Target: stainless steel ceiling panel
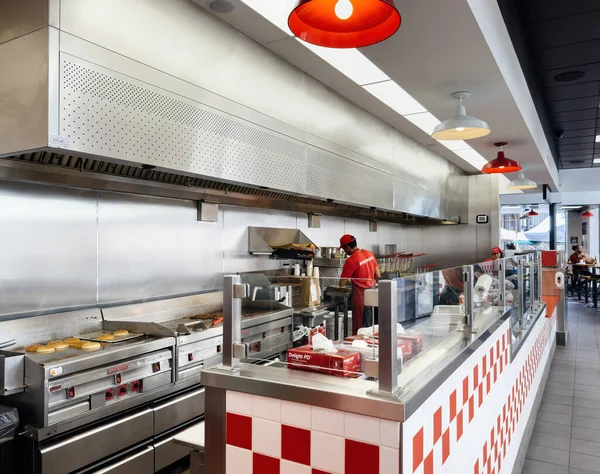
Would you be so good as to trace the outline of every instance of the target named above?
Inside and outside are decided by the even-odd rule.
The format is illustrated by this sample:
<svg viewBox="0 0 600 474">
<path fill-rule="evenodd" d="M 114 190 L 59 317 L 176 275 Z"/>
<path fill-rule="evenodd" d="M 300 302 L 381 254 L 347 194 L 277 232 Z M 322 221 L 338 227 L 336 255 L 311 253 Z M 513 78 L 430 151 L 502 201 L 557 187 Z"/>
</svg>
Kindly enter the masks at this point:
<svg viewBox="0 0 600 474">
<path fill-rule="evenodd" d="M 400 211 L 406 212 L 417 215 L 438 218 L 451 217 L 443 215 L 445 208 L 445 198 L 440 193 L 399 178 L 394 178 L 393 185 L 394 209 Z"/>
</svg>

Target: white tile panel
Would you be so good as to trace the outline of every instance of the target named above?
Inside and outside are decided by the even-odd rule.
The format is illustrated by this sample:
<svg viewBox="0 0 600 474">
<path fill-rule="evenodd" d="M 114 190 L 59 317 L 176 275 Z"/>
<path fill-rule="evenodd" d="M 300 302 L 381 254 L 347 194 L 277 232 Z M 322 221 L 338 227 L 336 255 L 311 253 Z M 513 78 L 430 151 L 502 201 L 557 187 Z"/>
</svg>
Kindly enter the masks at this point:
<svg viewBox="0 0 600 474">
<path fill-rule="evenodd" d="M 380 422 L 380 445 L 392 448 L 399 448 L 400 444 L 400 424 L 396 422 L 381 419 Z"/>
<path fill-rule="evenodd" d="M 379 445 L 380 439 L 380 421 L 378 418 L 370 417 L 349 413 L 344 413 L 345 427 L 344 433 L 346 438 L 355 440 L 375 445 Z"/>
<path fill-rule="evenodd" d="M 281 424 L 279 423 L 257 418 L 252 418 L 252 451 L 277 458 L 281 458 Z"/>
<path fill-rule="evenodd" d="M 242 415 L 252 416 L 253 408 L 253 395 L 248 394 L 229 390 L 226 390 L 226 411 Z"/>
<path fill-rule="evenodd" d="M 252 451 L 230 445 L 226 445 L 226 472 L 240 474 L 252 474 Z"/>
<path fill-rule="evenodd" d="M 379 473 L 382 474 L 399 473 L 399 450 L 380 446 L 380 450 L 379 469 Z"/>
<path fill-rule="evenodd" d="M 256 418 L 260 418 L 277 422 L 281 422 L 281 401 L 277 399 L 258 396 L 254 395 L 253 398 L 253 403 L 252 416 Z"/>
<path fill-rule="evenodd" d="M 284 424 L 301 428 L 310 429 L 311 427 L 311 420 L 312 406 L 286 401 L 281 401 L 281 423 Z"/>
<path fill-rule="evenodd" d="M 330 472 L 333 474 L 343 474 L 344 470 L 345 442 L 344 438 L 314 431 L 311 434 L 311 465 L 316 468 Z"/>
<path fill-rule="evenodd" d="M 311 467 L 304 465 L 285 460 L 282 459 L 280 465 L 280 474 L 311 474 L 312 472 Z"/>
<path fill-rule="evenodd" d="M 311 427 L 313 431 L 317 431 L 340 436 L 344 436 L 344 412 L 317 407 L 313 406 L 311 419 L 312 421 Z"/>
</svg>

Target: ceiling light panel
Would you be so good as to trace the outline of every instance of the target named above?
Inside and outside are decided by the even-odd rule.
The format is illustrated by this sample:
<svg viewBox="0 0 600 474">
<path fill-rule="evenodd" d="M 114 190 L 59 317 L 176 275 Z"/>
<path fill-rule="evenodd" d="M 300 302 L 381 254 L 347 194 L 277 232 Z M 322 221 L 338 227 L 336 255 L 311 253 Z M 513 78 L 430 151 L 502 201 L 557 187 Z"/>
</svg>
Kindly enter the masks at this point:
<svg viewBox="0 0 600 474">
<path fill-rule="evenodd" d="M 294 35 L 288 26 L 288 18 L 291 11 L 295 8 L 297 1 L 293 0 L 240 0 L 245 4 L 265 18 L 290 36 L 294 36 Z"/>
<path fill-rule="evenodd" d="M 376 97 L 401 115 L 418 114 L 427 112 L 427 109 L 409 95 L 406 91 L 393 81 L 390 80 L 364 86 L 364 89 Z"/>
<path fill-rule="evenodd" d="M 598 159 L 594 159 L 593 162 L 595 164 L 600 164 L 600 159 L 596 158 Z"/>
<path fill-rule="evenodd" d="M 298 39 L 297 40 L 302 44 L 346 76 L 359 85 L 371 84 L 376 82 L 389 81 L 389 77 L 361 53 L 356 49 L 337 49 L 327 48 L 303 42 Z"/>
<path fill-rule="evenodd" d="M 596 135 L 595 140 L 595 142 L 600 142 L 600 135 Z"/>
<path fill-rule="evenodd" d="M 430 135 L 433 130 L 440 122 L 438 119 L 429 112 L 422 113 L 416 113 L 403 116 L 409 121 L 415 125 L 426 133 Z"/>
<path fill-rule="evenodd" d="M 452 151 L 465 150 L 472 149 L 465 141 L 459 140 L 453 141 L 455 140 L 438 140 L 439 143 L 448 149 Z"/>
</svg>

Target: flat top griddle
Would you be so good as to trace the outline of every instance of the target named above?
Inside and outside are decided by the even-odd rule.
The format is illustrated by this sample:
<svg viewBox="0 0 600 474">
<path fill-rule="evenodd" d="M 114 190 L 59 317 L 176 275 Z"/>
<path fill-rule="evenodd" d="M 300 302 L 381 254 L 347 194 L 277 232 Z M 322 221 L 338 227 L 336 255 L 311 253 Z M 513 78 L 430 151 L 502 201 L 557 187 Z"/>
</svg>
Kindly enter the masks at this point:
<svg viewBox="0 0 600 474">
<path fill-rule="evenodd" d="M 87 333 L 77 336 L 80 340 L 91 341 L 102 343 L 113 344 L 122 342 L 138 338 L 144 336 L 144 333 L 129 333 L 125 335 L 119 336 L 114 335 L 113 332 L 109 331 L 100 330 Z M 97 339 L 101 336 L 106 334 L 107 335 L 113 335 L 114 338 L 109 340 Z"/>
</svg>

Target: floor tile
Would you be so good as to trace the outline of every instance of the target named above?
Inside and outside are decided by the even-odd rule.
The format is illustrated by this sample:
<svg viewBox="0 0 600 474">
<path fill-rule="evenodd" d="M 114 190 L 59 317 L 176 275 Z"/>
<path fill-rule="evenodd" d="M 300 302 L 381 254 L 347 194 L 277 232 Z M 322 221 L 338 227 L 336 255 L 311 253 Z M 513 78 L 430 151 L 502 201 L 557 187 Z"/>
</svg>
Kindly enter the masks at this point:
<svg viewBox="0 0 600 474">
<path fill-rule="evenodd" d="M 530 443 L 531 445 L 542 446 L 550 448 L 565 450 L 569 450 L 571 445 L 572 441 L 569 437 L 559 436 L 537 432 L 533 432 L 531 438 Z"/>
<path fill-rule="evenodd" d="M 600 393 L 600 386 L 596 386 L 584 384 L 578 384 L 573 386 L 573 390 L 576 391 L 582 391 Z"/>
<path fill-rule="evenodd" d="M 572 427 L 571 439 L 578 439 L 596 442 L 600 443 L 600 431 L 588 429 L 580 427 Z"/>
<path fill-rule="evenodd" d="M 597 408 L 600 404 L 598 401 L 594 400 L 584 399 L 576 397 L 576 398 L 572 399 L 574 400 L 573 405 L 576 406 L 584 407 L 589 408 Z"/>
<path fill-rule="evenodd" d="M 583 391 L 576 391 L 578 392 L 574 392 L 574 397 L 579 398 L 581 398 L 591 400 L 600 401 L 600 393 L 595 392 Z"/>
<path fill-rule="evenodd" d="M 564 425 L 550 422 L 538 421 L 536 420 L 534 427 L 534 432 L 536 432 L 555 435 L 558 436 L 571 437 L 571 425 Z M 592 441 L 596 441 L 593 438 Z"/>
<path fill-rule="evenodd" d="M 570 451 L 594 456 L 599 457 L 598 461 L 600 464 L 600 443 L 585 440 L 573 439 L 571 441 Z"/>
<path fill-rule="evenodd" d="M 568 405 L 572 405 L 574 404 L 573 397 L 568 397 L 560 396 L 556 395 L 544 394 L 542 400 L 542 402 L 556 403 L 561 404 Z"/>
<path fill-rule="evenodd" d="M 584 454 L 576 453 L 572 452 L 570 458 L 570 467 L 587 470 L 593 472 L 600 473 L 600 459 L 597 457 Z"/>
<path fill-rule="evenodd" d="M 526 459 L 523 467 L 522 474 L 568 474 L 568 468 L 564 466 L 537 461 L 529 459 Z"/>
<path fill-rule="evenodd" d="M 572 422 L 572 416 L 567 414 L 557 413 L 545 411 L 538 412 L 537 420 L 555 423 L 565 425 L 571 426 Z"/>
<path fill-rule="evenodd" d="M 572 414 L 579 417 L 584 417 L 590 419 L 600 420 L 600 409 L 586 408 L 584 407 L 574 406 Z"/>
<path fill-rule="evenodd" d="M 545 402 L 540 405 L 540 411 L 546 411 L 556 413 L 560 413 L 569 415 L 573 415 L 573 406 Z"/>
<path fill-rule="evenodd" d="M 600 420 L 591 418 L 575 416 L 574 415 L 572 425 L 574 427 L 578 427 L 596 430 L 600 430 Z"/>
<path fill-rule="evenodd" d="M 544 393 L 547 394 L 552 395 L 556 395 L 568 397 L 573 397 L 574 393 L 574 389 L 565 389 L 550 387 L 546 387 Z"/>
<path fill-rule="evenodd" d="M 530 445 L 525 458 L 560 465 L 565 467 L 569 465 L 569 452 L 559 449 L 533 445 Z"/>
<path fill-rule="evenodd" d="M 577 469 L 573 468 L 569 468 L 569 474 L 594 474 L 590 471 Z"/>
</svg>

